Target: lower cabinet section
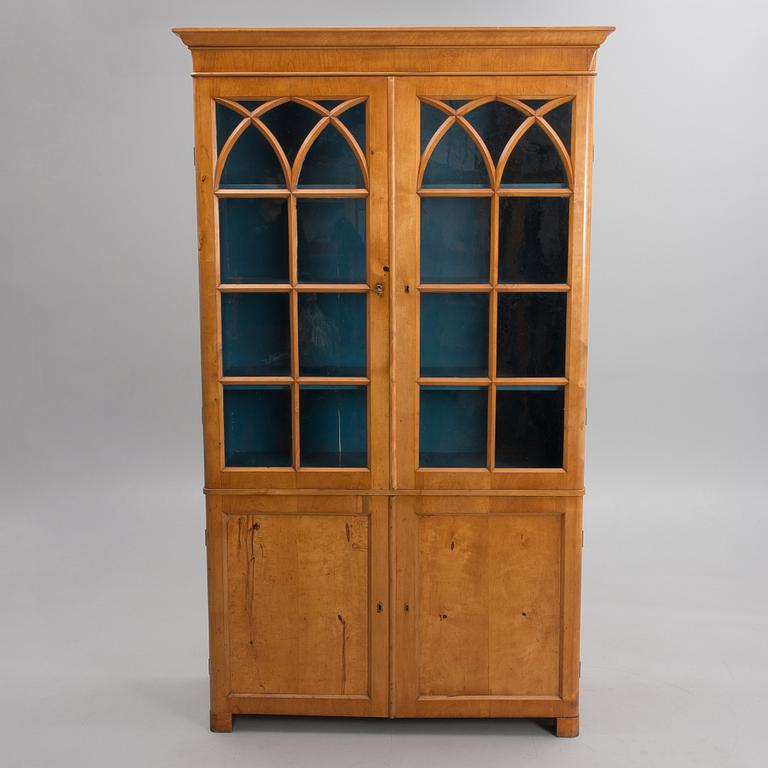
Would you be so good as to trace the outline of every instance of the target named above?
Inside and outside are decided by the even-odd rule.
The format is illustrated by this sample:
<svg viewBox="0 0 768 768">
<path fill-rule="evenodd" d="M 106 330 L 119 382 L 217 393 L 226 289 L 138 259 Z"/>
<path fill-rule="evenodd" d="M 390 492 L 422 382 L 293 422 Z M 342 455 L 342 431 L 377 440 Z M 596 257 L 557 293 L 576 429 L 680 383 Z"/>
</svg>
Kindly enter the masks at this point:
<svg viewBox="0 0 768 768">
<path fill-rule="evenodd" d="M 233 713 L 421 717 L 576 717 L 578 713 L 578 631 L 581 511 L 580 497 L 222 495 L 208 497 L 208 548 L 211 631 L 212 716 L 217 730 L 226 730 Z"/>
</svg>

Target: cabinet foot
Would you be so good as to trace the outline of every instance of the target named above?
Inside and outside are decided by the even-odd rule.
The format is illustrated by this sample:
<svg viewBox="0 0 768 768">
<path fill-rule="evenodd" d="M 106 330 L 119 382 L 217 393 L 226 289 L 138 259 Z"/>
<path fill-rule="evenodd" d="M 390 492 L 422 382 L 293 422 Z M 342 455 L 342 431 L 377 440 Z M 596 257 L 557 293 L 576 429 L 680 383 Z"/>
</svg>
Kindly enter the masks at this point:
<svg viewBox="0 0 768 768">
<path fill-rule="evenodd" d="M 579 716 L 575 717 L 563 717 L 555 719 L 555 733 L 557 737 L 577 737 L 579 734 Z"/>
<path fill-rule="evenodd" d="M 222 713 L 210 712 L 210 729 L 212 732 L 227 733 L 232 731 L 233 727 L 233 715 L 230 713 Z"/>
</svg>

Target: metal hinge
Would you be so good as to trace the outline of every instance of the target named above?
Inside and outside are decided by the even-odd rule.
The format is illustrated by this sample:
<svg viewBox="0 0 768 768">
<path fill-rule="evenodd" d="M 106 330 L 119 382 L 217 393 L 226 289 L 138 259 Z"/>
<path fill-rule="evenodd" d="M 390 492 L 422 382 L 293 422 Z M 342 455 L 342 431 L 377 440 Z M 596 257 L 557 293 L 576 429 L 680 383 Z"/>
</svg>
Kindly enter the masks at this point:
<svg viewBox="0 0 768 768">
<path fill-rule="evenodd" d="M 211 664 L 211 660 L 209 656 L 208 661 L 208 673 L 210 677 L 212 670 Z"/>
<path fill-rule="evenodd" d="M 587 426 L 588 420 L 588 408 L 585 407 L 585 427 Z"/>
<path fill-rule="evenodd" d="M 579 661 L 579 679 L 581 676 L 581 672 L 582 666 L 581 661 Z"/>
<path fill-rule="evenodd" d="M 583 549 L 584 547 L 584 531 L 582 528 L 581 537 L 581 545 Z"/>
<path fill-rule="evenodd" d="M 196 166 L 196 148 L 197 147 L 193 146 L 193 166 Z"/>
</svg>

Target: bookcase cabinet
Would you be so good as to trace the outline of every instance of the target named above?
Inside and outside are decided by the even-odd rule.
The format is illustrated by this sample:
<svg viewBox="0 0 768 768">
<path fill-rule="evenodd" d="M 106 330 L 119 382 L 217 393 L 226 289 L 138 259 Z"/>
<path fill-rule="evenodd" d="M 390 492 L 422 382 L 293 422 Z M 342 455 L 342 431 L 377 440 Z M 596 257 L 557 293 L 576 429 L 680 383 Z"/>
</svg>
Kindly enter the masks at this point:
<svg viewBox="0 0 768 768">
<path fill-rule="evenodd" d="M 275 714 L 415 717 L 528 717 L 553 719 L 558 736 L 578 734 L 579 618 L 584 443 L 592 110 L 596 51 L 612 28 L 284 30 L 176 29 L 193 56 L 210 632 L 211 728 L 231 731 L 234 714 Z"/>
</svg>

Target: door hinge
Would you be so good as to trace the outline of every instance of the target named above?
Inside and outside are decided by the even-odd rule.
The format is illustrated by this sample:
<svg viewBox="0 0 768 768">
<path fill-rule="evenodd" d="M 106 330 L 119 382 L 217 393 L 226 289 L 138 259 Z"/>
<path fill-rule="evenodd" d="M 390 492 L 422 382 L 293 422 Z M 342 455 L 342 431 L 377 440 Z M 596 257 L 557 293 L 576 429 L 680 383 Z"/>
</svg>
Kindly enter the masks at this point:
<svg viewBox="0 0 768 768">
<path fill-rule="evenodd" d="M 588 420 L 588 408 L 585 407 L 585 427 L 587 426 Z"/>
<path fill-rule="evenodd" d="M 579 661 L 579 678 L 581 677 L 581 673 L 582 665 L 581 661 Z"/>
<path fill-rule="evenodd" d="M 197 147 L 193 146 L 193 167 L 196 166 L 196 148 Z"/>
<path fill-rule="evenodd" d="M 208 544 L 208 538 L 207 527 L 204 532 L 204 539 L 205 545 L 207 548 Z"/>
<path fill-rule="evenodd" d="M 581 537 L 581 547 L 584 548 L 584 531 L 582 528 Z"/>
<path fill-rule="evenodd" d="M 208 673 L 210 677 L 212 670 L 211 664 L 211 660 L 209 656 L 208 661 Z"/>
</svg>

